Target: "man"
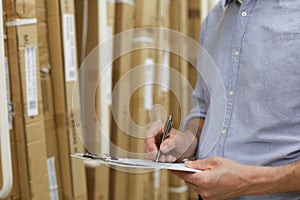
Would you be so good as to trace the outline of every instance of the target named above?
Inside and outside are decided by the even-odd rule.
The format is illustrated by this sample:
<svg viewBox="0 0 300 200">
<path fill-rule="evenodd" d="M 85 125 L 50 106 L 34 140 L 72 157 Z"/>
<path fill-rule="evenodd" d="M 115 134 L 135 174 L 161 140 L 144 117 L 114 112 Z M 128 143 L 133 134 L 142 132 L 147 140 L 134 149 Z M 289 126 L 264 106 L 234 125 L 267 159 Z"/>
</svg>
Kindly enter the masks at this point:
<svg viewBox="0 0 300 200">
<path fill-rule="evenodd" d="M 226 93 L 226 110 L 223 128 L 213 148 L 204 154 L 202 148 L 204 139 L 211 137 L 207 132 L 208 124 L 214 125 L 209 116 L 209 93 L 201 77 L 199 77 L 193 98 L 199 105 L 194 108 L 186 119 L 184 132 L 180 132 L 174 129 L 171 130 L 170 137 L 161 144 L 160 148 L 163 153 L 160 161 L 165 162 L 181 161 L 195 154 L 198 160 L 185 162 L 186 166 L 205 171 L 197 173 L 172 172 L 182 179 L 204 199 L 256 199 L 260 200 L 269 199 L 285 199 L 296 200 L 300 199 L 300 0 L 259 0 L 225 1 L 219 2 L 210 12 L 202 27 L 201 36 L 201 44 L 210 55 L 216 64 L 224 82 Z M 144 145 L 148 158 L 154 159 L 157 152 L 157 146 L 155 141 L 163 133 L 164 125 L 156 122 L 149 131 Z"/>
</svg>

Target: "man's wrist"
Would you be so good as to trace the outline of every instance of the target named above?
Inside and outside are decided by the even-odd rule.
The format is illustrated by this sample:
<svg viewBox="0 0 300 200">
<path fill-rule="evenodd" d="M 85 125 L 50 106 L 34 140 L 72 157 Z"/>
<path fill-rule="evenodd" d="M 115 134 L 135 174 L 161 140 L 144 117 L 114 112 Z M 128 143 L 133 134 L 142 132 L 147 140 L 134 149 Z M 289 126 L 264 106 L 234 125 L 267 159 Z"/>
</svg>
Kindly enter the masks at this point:
<svg viewBox="0 0 300 200">
<path fill-rule="evenodd" d="M 278 167 L 271 167 L 253 166 L 249 166 L 249 167 L 246 171 L 246 176 L 245 176 L 248 183 L 246 190 L 246 195 L 261 195 L 265 194 L 278 193 L 279 188 L 283 179 L 284 179 L 284 175 L 280 172 L 280 168 Z"/>
</svg>

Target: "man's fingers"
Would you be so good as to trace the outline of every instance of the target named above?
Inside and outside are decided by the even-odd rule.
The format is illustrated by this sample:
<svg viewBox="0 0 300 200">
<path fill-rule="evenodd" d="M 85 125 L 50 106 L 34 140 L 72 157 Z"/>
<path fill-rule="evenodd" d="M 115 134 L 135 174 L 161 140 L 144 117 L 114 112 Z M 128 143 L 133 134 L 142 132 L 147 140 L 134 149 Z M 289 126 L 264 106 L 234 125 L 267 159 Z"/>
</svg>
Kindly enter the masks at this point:
<svg viewBox="0 0 300 200">
<path fill-rule="evenodd" d="M 209 166 L 202 160 L 198 160 L 194 161 L 187 161 L 185 162 L 185 166 L 191 168 L 201 170 L 205 170 L 209 169 Z"/>
<path fill-rule="evenodd" d="M 176 140 L 175 142 L 174 138 L 169 138 L 167 139 L 161 144 L 160 149 L 162 152 L 162 153 L 166 153 L 165 154 L 171 151 L 176 148 Z"/>
<path fill-rule="evenodd" d="M 166 162 L 168 162 L 172 163 L 176 161 L 177 159 L 175 156 L 171 155 L 166 155 Z"/>
<path fill-rule="evenodd" d="M 151 152 L 147 152 L 146 155 L 146 159 L 151 160 L 155 160 L 157 152 L 158 151 L 149 151 Z"/>
<path fill-rule="evenodd" d="M 158 161 L 163 162 L 169 162 L 171 163 L 176 161 L 176 157 L 172 155 L 161 155 L 160 160 Z M 147 152 L 145 157 L 147 158 L 145 159 L 151 160 L 155 160 L 156 158 L 157 152 L 159 151 L 150 151 L 152 152 Z"/>
<path fill-rule="evenodd" d="M 156 122 L 155 122 L 151 125 L 150 129 L 146 132 L 146 136 L 147 138 L 152 137 L 153 137 L 159 133 L 163 132 L 164 128 L 164 124 L 162 122 L 158 121 Z"/>
<path fill-rule="evenodd" d="M 144 148 L 146 152 L 148 152 L 157 151 L 158 149 L 156 145 L 155 140 L 154 138 L 148 138 L 150 139 L 146 139 L 144 142 Z"/>
<path fill-rule="evenodd" d="M 160 162 L 174 162 L 177 160 L 178 156 L 178 152 L 177 151 L 181 141 L 179 137 L 177 137 L 178 130 L 174 129 L 172 129 L 168 138 L 161 143 L 161 139 L 164 131 L 164 126 L 165 125 L 160 122 L 156 122 L 151 125 L 151 128 L 147 131 L 146 136 L 147 136 L 144 141 L 144 147 L 146 154 L 146 158 L 148 159 L 155 160 L 158 150 L 161 150 L 162 154 L 160 158 Z"/>
<path fill-rule="evenodd" d="M 191 161 L 186 161 L 185 164 L 187 167 L 201 170 L 206 170 L 211 169 L 215 166 L 219 165 L 220 163 L 220 158 L 218 157 L 212 157 L 210 158 L 205 159 L 201 160 Z"/>
<path fill-rule="evenodd" d="M 156 145 L 156 135 L 160 134 L 162 131 L 164 126 L 163 125 L 161 122 L 154 122 L 151 126 L 151 128 L 147 131 L 145 140 L 144 141 L 144 148 L 146 152 L 155 151 L 157 151 L 158 147 Z"/>
</svg>

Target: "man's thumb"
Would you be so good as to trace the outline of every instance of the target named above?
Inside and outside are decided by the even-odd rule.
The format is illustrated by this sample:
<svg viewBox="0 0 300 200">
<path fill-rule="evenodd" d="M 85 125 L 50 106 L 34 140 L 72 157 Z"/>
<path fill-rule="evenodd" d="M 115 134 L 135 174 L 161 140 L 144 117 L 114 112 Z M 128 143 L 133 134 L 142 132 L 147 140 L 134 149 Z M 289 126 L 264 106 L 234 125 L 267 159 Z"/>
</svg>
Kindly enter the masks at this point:
<svg viewBox="0 0 300 200">
<path fill-rule="evenodd" d="M 206 159 L 202 159 L 204 160 L 188 161 L 185 162 L 186 167 L 187 167 L 200 170 L 206 170 L 211 169 L 211 166 L 209 162 L 208 163 Z"/>
</svg>

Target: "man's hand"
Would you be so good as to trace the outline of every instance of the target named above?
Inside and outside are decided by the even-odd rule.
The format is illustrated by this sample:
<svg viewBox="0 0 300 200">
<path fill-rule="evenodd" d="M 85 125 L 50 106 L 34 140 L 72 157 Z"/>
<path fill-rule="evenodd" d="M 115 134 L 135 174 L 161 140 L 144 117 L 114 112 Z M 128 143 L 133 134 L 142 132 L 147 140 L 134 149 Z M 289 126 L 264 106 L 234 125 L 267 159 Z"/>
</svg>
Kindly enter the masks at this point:
<svg viewBox="0 0 300 200">
<path fill-rule="evenodd" d="M 215 200 L 228 199 L 233 198 L 241 195 L 245 193 L 249 184 L 246 173 L 247 173 L 247 166 L 235 162 L 228 159 L 223 158 L 219 157 L 213 157 L 208 159 L 193 161 L 189 161 L 185 162 L 186 166 L 195 169 L 204 170 L 203 172 L 195 173 L 190 173 L 175 171 L 173 173 L 183 180 L 205 200 L 210 199 L 217 199 Z"/>
<path fill-rule="evenodd" d="M 177 171 L 171 171 L 176 175 L 183 180 L 205 200 L 212 200 L 231 199 L 239 196 L 250 195 L 259 195 L 279 193 L 287 193 L 291 192 L 296 193 L 300 193 L 300 161 L 276 167 L 254 166 L 244 165 L 228 159 L 219 157 L 213 157 L 202 160 L 192 161 L 185 162 L 186 167 L 202 170 L 204 172 L 192 173 Z"/>
<path fill-rule="evenodd" d="M 160 162 L 175 162 L 176 160 L 180 160 L 193 155 L 196 149 L 197 145 L 197 139 L 195 135 L 188 131 L 183 133 L 175 129 L 171 129 L 169 137 L 160 145 L 160 149 L 163 153 L 160 158 Z M 164 124 L 158 122 L 154 122 L 151 127 L 147 133 L 147 137 L 144 142 L 144 148 L 146 152 L 146 158 L 149 159 L 154 160 L 158 151 L 158 147 L 161 141 L 162 136 L 164 131 Z"/>
</svg>

